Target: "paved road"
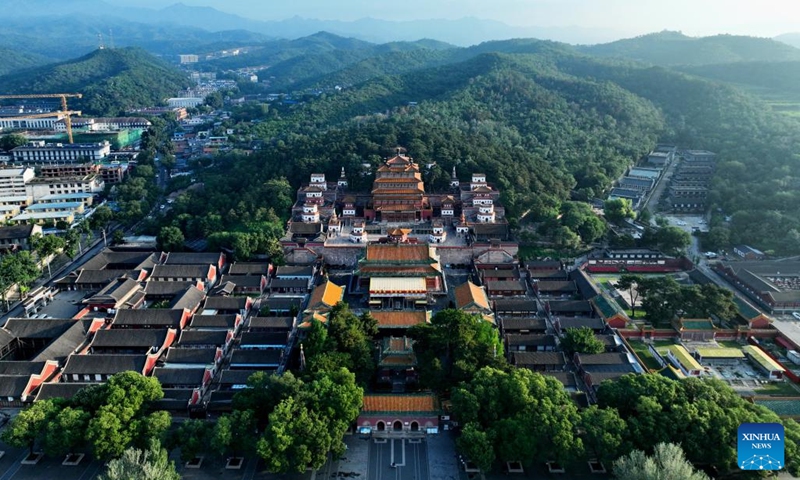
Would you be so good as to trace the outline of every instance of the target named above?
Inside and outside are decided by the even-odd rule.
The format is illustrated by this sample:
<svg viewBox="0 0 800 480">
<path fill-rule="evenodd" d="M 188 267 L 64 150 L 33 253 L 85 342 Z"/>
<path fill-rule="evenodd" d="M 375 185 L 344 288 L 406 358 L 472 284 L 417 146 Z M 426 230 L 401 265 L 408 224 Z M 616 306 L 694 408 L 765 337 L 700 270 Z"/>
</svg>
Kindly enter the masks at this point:
<svg viewBox="0 0 800 480">
<path fill-rule="evenodd" d="M 429 480 L 427 440 L 386 439 L 386 443 L 376 443 L 372 440 L 369 445 L 369 459 L 368 476 L 369 480 Z"/>
</svg>

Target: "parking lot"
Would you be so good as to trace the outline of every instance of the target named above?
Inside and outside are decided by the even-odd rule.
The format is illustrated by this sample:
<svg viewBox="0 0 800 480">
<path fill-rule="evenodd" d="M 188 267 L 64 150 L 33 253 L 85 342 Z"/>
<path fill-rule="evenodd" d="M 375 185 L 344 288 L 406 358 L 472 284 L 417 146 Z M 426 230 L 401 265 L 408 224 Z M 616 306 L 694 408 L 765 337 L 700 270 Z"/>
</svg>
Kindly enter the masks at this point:
<svg viewBox="0 0 800 480">
<path fill-rule="evenodd" d="M 662 216 L 668 221 L 670 226 L 676 226 L 691 234 L 696 231 L 704 232 L 708 231 L 708 226 L 704 216 L 696 214 L 666 214 Z"/>
</svg>

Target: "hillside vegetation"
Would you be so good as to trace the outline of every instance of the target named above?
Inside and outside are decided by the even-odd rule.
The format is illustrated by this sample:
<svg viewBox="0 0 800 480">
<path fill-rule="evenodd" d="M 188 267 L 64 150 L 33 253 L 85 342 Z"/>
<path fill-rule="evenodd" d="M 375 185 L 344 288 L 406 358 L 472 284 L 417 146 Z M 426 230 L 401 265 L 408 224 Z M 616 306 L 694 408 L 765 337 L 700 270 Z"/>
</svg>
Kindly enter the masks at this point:
<svg viewBox="0 0 800 480">
<path fill-rule="evenodd" d="M 729 35 L 721 35 L 697 38 L 689 37 L 677 32 L 661 32 L 599 45 L 581 47 L 581 50 L 594 56 L 624 58 L 659 65 L 702 65 L 724 63 L 754 61 L 793 61 L 800 60 L 800 50 L 781 42 L 771 39 Z"/>
<path fill-rule="evenodd" d="M 78 92 L 84 95 L 83 99 L 70 101 L 72 109 L 81 109 L 86 114 L 114 116 L 132 108 L 162 104 L 164 99 L 174 95 L 190 85 L 188 78 L 180 71 L 140 49 L 126 48 L 98 50 L 74 60 L 45 66 L 0 77 L 0 91 L 8 93 L 43 93 Z"/>
</svg>

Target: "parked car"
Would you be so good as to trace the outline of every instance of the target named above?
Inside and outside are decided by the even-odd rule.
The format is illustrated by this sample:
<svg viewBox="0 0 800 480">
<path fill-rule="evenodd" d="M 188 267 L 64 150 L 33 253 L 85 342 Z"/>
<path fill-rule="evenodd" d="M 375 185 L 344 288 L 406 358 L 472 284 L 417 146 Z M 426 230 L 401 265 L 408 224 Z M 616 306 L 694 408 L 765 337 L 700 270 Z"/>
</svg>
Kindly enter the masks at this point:
<svg viewBox="0 0 800 480">
<path fill-rule="evenodd" d="M 800 312 L 793 312 L 792 314 L 796 319 L 800 320 Z"/>
</svg>

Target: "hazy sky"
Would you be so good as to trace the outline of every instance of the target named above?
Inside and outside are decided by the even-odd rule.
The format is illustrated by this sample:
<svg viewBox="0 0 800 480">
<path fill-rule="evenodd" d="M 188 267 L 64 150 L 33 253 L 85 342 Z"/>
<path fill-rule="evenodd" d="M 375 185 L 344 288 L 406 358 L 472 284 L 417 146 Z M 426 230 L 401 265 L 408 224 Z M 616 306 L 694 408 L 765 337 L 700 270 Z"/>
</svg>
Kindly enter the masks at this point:
<svg viewBox="0 0 800 480">
<path fill-rule="evenodd" d="M 212 6 L 224 11 L 262 20 L 280 20 L 296 15 L 309 18 L 351 20 L 366 17 L 399 20 L 474 17 L 498 20 L 512 25 L 529 26 L 575 26 L 612 29 L 634 33 L 641 33 L 670 29 L 693 35 L 728 33 L 769 36 L 792 31 L 800 31 L 800 0 L 402 0 L 193 0 L 182 0 L 184 4 Z M 179 0 L 136 0 L 137 5 L 152 7 L 166 6 Z M 125 0 L 106 0 L 112 3 L 132 3 Z"/>
</svg>

